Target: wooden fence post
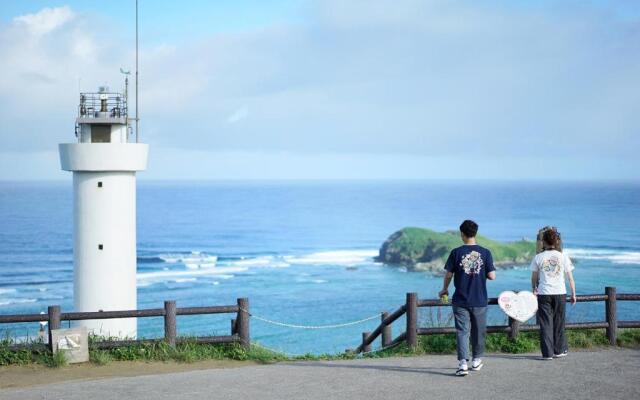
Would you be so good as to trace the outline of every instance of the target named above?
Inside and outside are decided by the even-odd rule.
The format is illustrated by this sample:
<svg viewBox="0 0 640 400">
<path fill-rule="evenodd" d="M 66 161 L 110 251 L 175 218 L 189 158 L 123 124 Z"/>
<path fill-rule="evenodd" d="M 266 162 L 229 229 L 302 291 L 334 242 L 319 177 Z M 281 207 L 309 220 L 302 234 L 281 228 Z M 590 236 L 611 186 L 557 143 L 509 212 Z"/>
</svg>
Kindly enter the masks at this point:
<svg viewBox="0 0 640 400">
<path fill-rule="evenodd" d="M 231 335 L 237 334 L 236 333 L 236 319 L 232 319 L 230 320 L 231 326 Z"/>
<path fill-rule="evenodd" d="M 364 353 L 369 352 L 373 349 L 372 348 L 371 344 L 365 346 L 364 343 L 365 341 L 371 333 L 372 332 L 363 332 L 362 335 L 363 348 L 362 350 Z"/>
<path fill-rule="evenodd" d="M 509 325 L 508 339 L 512 341 L 513 341 L 517 340 L 518 334 L 519 336 L 520 326 L 520 322 L 510 317 L 509 317 L 508 321 Z"/>
<path fill-rule="evenodd" d="M 611 345 L 615 346 L 617 343 L 617 318 L 616 295 L 616 287 L 605 287 L 605 294 L 607 295 L 607 299 L 605 303 L 606 319 L 608 326 L 606 329 L 606 334 L 609 341 Z"/>
<path fill-rule="evenodd" d="M 418 297 L 417 293 L 406 293 L 406 342 L 409 347 L 413 349 L 417 348 L 417 301 Z"/>
<path fill-rule="evenodd" d="M 249 298 L 238 298 L 237 303 L 239 308 L 237 316 L 237 324 L 236 326 L 237 332 L 240 337 L 241 344 L 248 349 L 250 346 L 250 337 L 249 314 Z"/>
<path fill-rule="evenodd" d="M 176 300 L 164 301 L 164 308 L 165 312 L 164 319 L 164 323 L 165 339 L 167 343 L 170 347 L 175 347 L 176 343 L 177 330 L 176 325 Z"/>
<path fill-rule="evenodd" d="M 61 315 L 61 310 L 59 305 L 48 306 L 48 333 L 49 347 L 52 352 L 54 347 L 53 345 L 52 334 L 52 330 L 60 329 L 61 321 L 60 319 Z"/>
<path fill-rule="evenodd" d="M 389 347 L 393 339 L 392 336 L 392 326 L 390 325 L 385 325 L 382 330 L 381 335 L 382 348 Z M 389 312 L 382 312 L 381 317 L 381 321 L 383 321 L 389 316 Z"/>
</svg>

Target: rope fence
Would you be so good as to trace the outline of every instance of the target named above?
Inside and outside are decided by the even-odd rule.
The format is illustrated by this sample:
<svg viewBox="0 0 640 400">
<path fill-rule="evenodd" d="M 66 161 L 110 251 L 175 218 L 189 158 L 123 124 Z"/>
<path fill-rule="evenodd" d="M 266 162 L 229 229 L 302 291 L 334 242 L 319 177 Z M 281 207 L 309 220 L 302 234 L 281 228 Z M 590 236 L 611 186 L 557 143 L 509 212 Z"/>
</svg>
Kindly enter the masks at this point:
<svg viewBox="0 0 640 400">
<path fill-rule="evenodd" d="M 344 323 L 324 325 L 303 325 L 293 324 L 276 321 L 263 317 L 254 314 L 244 309 L 240 309 L 247 313 L 251 318 L 270 324 L 277 326 L 298 329 L 318 330 L 321 329 L 337 329 L 360 324 L 376 319 L 380 319 L 380 314 L 373 315 L 373 316 L 354 321 Z"/>
</svg>

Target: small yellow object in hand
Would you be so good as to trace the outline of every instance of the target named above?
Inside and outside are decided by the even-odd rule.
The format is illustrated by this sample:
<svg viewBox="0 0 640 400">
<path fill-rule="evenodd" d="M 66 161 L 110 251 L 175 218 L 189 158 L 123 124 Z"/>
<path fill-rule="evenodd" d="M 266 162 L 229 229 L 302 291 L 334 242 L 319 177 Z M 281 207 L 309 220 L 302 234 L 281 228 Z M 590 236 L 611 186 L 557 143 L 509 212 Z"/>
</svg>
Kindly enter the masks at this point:
<svg viewBox="0 0 640 400">
<path fill-rule="evenodd" d="M 441 300 L 441 303 L 445 304 L 449 302 L 449 299 L 447 294 L 446 294 L 442 296 L 440 300 Z"/>
</svg>

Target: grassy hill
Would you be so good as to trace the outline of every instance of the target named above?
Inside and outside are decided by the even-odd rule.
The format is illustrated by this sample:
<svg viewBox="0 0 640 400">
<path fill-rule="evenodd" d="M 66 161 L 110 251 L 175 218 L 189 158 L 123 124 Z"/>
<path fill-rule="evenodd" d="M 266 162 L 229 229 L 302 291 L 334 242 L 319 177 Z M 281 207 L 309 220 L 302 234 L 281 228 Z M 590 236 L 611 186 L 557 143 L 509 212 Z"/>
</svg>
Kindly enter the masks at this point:
<svg viewBox="0 0 640 400">
<path fill-rule="evenodd" d="M 454 248 L 462 245 L 459 232 L 455 231 L 439 232 L 424 228 L 412 227 L 406 227 L 393 234 L 382 244 L 377 261 L 387 264 L 404 266 L 414 270 L 426 270 L 439 271 L 443 268 L 450 251 Z M 508 243 L 503 243 L 478 235 L 476 239 L 478 244 L 492 251 L 495 266 L 508 266 L 530 262 L 535 253 L 535 242 L 524 240 Z"/>
</svg>

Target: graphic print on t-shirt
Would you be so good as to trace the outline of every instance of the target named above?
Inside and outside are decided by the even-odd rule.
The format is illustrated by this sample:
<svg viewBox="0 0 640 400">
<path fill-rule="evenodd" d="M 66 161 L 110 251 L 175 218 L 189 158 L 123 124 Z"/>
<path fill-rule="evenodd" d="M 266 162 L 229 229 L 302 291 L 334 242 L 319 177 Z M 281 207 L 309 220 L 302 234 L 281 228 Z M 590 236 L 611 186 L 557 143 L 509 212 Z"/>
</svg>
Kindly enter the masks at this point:
<svg viewBox="0 0 640 400">
<path fill-rule="evenodd" d="M 460 265 L 463 269 L 466 274 L 479 274 L 482 266 L 484 262 L 483 261 L 480 253 L 476 251 L 473 251 L 463 256 Z"/>
<path fill-rule="evenodd" d="M 562 262 L 557 256 L 553 255 L 548 258 L 543 260 L 541 268 L 545 275 L 553 277 L 559 276 L 561 272 Z"/>
</svg>

